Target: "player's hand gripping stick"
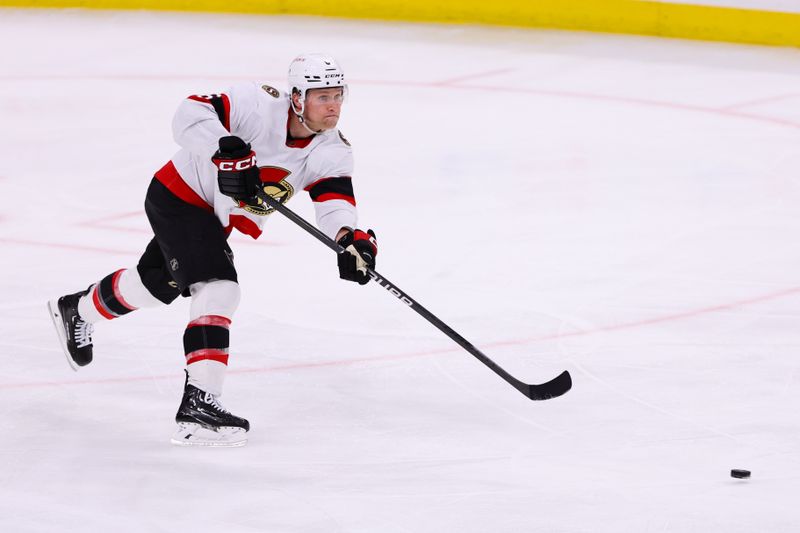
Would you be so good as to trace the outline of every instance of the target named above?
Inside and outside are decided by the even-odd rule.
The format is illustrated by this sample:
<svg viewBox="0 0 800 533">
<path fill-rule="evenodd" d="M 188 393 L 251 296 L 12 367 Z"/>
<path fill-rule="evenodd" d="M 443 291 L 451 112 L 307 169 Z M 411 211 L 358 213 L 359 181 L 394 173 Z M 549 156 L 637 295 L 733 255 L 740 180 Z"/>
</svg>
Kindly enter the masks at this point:
<svg viewBox="0 0 800 533">
<path fill-rule="evenodd" d="M 219 150 L 212 156 L 212 161 L 218 170 L 218 182 L 219 188 L 222 193 L 239 201 L 250 202 L 254 199 L 261 183 L 255 155 L 250 145 L 237 136 L 227 136 L 219 139 Z"/>
<path fill-rule="evenodd" d="M 371 229 L 366 232 L 358 229 L 354 231 L 349 231 L 336 242 L 343 248 L 344 252 L 338 254 L 337 258 L 340 278 L 346 280 L 357 282 L 362 285 L 366 284 L 369 280 L 368 269 L 374 269 L 377 252 L 377 243 L 375 233 Z"/>
</svg>

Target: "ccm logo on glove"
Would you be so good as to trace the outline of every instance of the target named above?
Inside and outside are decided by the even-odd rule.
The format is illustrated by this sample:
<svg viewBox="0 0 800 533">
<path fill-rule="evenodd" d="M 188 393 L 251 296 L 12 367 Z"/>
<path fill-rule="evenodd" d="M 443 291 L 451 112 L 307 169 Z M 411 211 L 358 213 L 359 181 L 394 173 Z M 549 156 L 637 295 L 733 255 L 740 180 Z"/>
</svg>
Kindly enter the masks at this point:
<svg viewBox="0 0 800 533">
<path fill-rule="evenodd" d="M 255 154 L 253 154 L 250 158 L 236 161 L 218 160 L 218 165 L 219 170 L 224 171 L 241 171 L 250 168 L 256 164 Z"/>
<path fill-rule="evenodd" d="M 218 170 L 218 185 L 221 193 L 231 197 L 238 201 L 251 202 L 256 202 L 256 195 L 261 183 L 259 170 L 256 163 L 256 157 L 249 144 L 237 136 L 227 136 L 219 139 L 219 150 L 212 156 L 212 161 Z"/>
</svg>

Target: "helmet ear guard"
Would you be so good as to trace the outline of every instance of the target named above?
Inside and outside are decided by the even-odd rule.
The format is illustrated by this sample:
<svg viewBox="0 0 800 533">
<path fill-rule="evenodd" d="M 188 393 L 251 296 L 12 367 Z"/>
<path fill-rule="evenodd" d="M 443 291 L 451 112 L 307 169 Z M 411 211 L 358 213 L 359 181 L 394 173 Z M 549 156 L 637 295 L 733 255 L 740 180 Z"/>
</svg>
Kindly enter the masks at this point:
<svg viewBox="0 0 800 533">
<path fill-rule="evenodd" d="M 291 106 L 293 111 L 302 120 L 302 115 L 304 111 L 305 95 L 300 89 L 296 88 L 291 88 L 290 99 Z M 295 103 L 295 95 L 298 95 L 299 110 Z"/>
</svg>

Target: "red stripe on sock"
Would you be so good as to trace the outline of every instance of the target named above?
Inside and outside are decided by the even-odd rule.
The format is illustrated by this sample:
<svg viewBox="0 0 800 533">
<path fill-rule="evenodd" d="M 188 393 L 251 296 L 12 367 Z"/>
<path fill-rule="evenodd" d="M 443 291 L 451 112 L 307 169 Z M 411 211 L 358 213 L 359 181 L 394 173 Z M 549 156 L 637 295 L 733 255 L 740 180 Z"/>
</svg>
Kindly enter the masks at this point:
<svg viewBox="0 0 800 533">
<path fill-rule="evenodd" d="M 108 311 L 102 303 L 99 297 L 98 290 L 99 284 L 94 287 L 92 291 L 92 300 L 96 308 L 101 315 L 105 318 L 111 320 L 118 317 Z"/>
<path fill-rule="evenodd" d="M 207 316 L 202 316 L 192 321 L 188 324 L 187 329 L 192 327 L 201 326 L 218 326 L 227 328 L 231 325 L 231 320 L 225 317 L 217 315 L 205 315 Z"/>
<path fill-rule="evenodd" d="M 197 350 L 186 355 L 186 362 L 187 366 L 193 363 L 205 360 L 210 360 L 217 361 L 226 365 L 227 367 L 229 355 L 226 350 L 214 349 L 200 349 L 202 350 Z"/>
<path fill-rule="evenodd" d="M 123 297 L 119 289 L 119 279 L 123 272 L 127 269 L 121 269 L 113 274 L 112 281 L 112 285 L 115 298 L 120 302 L 123 306 L 132 311 L 137 310 L 137 308 L 129 304 Z"/>
</svg>

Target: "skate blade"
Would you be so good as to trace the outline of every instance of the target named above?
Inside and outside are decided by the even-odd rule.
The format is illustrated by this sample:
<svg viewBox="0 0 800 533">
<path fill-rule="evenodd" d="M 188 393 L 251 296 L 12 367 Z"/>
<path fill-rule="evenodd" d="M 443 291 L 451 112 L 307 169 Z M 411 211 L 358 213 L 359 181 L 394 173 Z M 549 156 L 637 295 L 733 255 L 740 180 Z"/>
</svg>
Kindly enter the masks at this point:
<svg viewBox="0 0 800 533">
<path fill-rule="evenodd" d="M 58 300 L 49 300 L 47 305 L 50 316 L 53 323 L 63 351 L 72 370 L 76 372 L 78 371 L 79 367 L 72 358 L 67 348 L 67 343 L 66 334 L 64 330 L 63 321 L 58 308 Z"/>
<path fill-rule="evenodd" d="M 172 444 L 180 446 L 232 447 L 237 447 L 244 446 L 247 442 L 247 433 L 243 428 L 235 427 L 221 427 L 218 431 L 211 430 L 195 423 L 181 422 L 178 425 L 178 429 L 171 439 Z"/>
</svg>

